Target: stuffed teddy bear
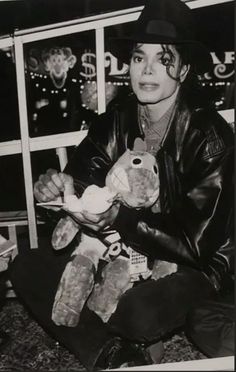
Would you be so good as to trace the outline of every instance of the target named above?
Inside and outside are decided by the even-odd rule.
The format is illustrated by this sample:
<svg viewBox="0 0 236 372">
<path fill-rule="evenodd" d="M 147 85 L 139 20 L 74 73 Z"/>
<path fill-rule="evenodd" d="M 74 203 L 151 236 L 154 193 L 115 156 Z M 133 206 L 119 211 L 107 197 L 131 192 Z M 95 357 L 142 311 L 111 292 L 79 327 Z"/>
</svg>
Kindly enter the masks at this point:
<svg viewBox="0 0 236 372">
<path fill-rule="evenodd" d="M 139 254 L 122 242 L 117 231 L 106 229 L 99 235 L 91 235 L 80 227 L 78 223 L 69 215 L 60 220 L 54 230 L 52 237 L 52 246 L 57 250 L 65 247 L 76 237 L 77 243 L 70 260 L 66 265 L 57 289 L 52 310 L 52 319 L 55 324 L 73 327 L 78 324 L 81 312 L 86 302 L 88 307 L 99 315 L 105 323 L 114 311 L 121 296 L 126 290 L 132 287 L 134 282 L 140 278 L 152 277 L 153 280 L 177 270 L 174 264 L 156 260 L 152 271 L 148 268 L 147 257 Z M 66 185 L 64 209 L 69 212 L 77 212 L 84 209 L 92 213 L 102 213 L 109 209 L 113 203 L 119 202 L 128 207 L 137 209 L 151 207 L 157 202 L 159 195 L 159 177 L 158 168 L 155 157 L 147 152 L 126 150 L 109 171 L 105 181 L 106 186 L 102 188 L 95 185 L 88 186 L 80 199 L 74 193 L 73 185 Z M 106 262 L 101 271 L 100 280 L 96 281 L 96 274 L 98 270 L 98 265 L 102 262 Z"/>
</svg>

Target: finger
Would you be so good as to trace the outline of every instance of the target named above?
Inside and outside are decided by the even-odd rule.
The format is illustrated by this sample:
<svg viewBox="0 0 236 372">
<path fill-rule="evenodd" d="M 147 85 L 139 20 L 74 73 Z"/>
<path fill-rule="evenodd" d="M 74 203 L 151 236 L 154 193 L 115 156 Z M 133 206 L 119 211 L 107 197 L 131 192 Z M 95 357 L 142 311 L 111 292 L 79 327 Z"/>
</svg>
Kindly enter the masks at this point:
<svg viewBox="0 0 236 372">
<path fill-rule="evenodd" d="M 59 190 L 64 191 L 64 183 L 61 178 L 60 175 L 60 173 L 55 173 L 51 175 L 52 180 L 56 186 L 57 186 Z"/>
<path fill-rule="evenodd" d="M 46 171 L 46 174 L 50 176 L 50 177 L 55 174 L 58 174 L 58 171 L 54 169 L 50 168 Z"/>
<path fill-rule="evenodd" d="M 60 189 L 58 189 L 57 185 L 53 182 L 52 177 L 46 174 L 39 176 L 39 180 L 41 183 L 42 184 L 38 186 L 42 189 L 39 191 L 43 192 L 42 191 L 43 186 L 45 189 L 45 190 L 47 189 L 56 197 L 60 195 Z"/>
<path fill-rule="evenodd" d="M 38 195 L 42 201 L 50 201 L 56 199 L 54 198 L 60 194 L 58 192 L 56 196 L 55 193 L 52 192 L 50 188 L 48 188 L 48 185 L 46 185 L 40 181 L 39 181 L 35 184 L 34 191 L 35 189 L 35 193 L 36 199 Z"/>
<path fill-rule="evenodd" d="M 73 195 L 75 193 L 74 186 L 73 178 L 71 176 L 61 172 L 59 175 L 60 180 L 63 185 L 63 190 L 66 196 L 67 195 Z"/>
<path fill-rule="evenodd" d="M 46 173 L 51 179 L 58 188 L 59 189 L 62 191 L 64 190 L 64 181 L 61 179 L 60 174 L 62 173 L 58 173 L 58 171 L 54 169 L 49 168 Z"/>
<path fill-rule="evenodd" d="M 46 198 L 46 196 L 42 194 L 37 190 L 34 189 L 34 196 L 38 202 L 43 202 L 47 201 Z"/>
<path fill-rule="evenodd" d="M 41 193 L 39 188 L 40 182 L 38 181 L 34 184 L 33 191 L 34 195 L 38 202 L 42 202 L 47 201 L 46 195 L 45 195 Z"/>
<path fill-rule="evenodd" d="M 64 185 L 65 182 L 66 183 L 72 183 L 73 185 L 73 177 L 63 172 L 61 172 L 58 174 L 60 178 Z"/>
<path fill-rule="evenodd" d="M 40 202 L 45 202 L 50 201 L 46 195 L 42 193 L 37 189 L 37 191 L 35 188 L 34 193 L 34 195 L 37 201 Z"/>
</svg>

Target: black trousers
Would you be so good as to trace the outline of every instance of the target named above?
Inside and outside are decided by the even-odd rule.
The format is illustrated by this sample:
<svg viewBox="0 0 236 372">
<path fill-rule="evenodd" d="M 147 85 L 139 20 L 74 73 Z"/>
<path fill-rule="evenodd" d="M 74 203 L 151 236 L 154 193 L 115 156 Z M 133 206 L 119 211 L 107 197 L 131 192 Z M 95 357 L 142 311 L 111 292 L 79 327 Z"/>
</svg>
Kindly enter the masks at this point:
<svg viewBox="0 0 236 372">
<path fill-rule="evenodd" d="M 201 300 L 214 296 L 214 289 L 206 277 L 198 271 L 185 267 L 180 268 L 177 272 L 157 281 L 150 280 L 136 286 L 127 291 L 121 299 L 115 312 L 106 324 L 94 313 L 85 306 L 82 312 L 79 324 L 73 328 L 55 325 L 51 319 L 51 314 L 54 298 L 62 273 L 71 253 L 67 248 L 60 252 L 54 252 L 50 246 L 49 242 L 44 242 L 40 248 L 19 254 L 11 264 L 9 270 L 12 283 L 16 292 L 41 326 L 53 337 L 78 357 L 87 370 L 93 370 L 94 365 L 104 346 L 116 335 L 135 342 L 148 343 L 156 342 L 169 332 L 185 324 L 187 311 Z"/>
<path fill-rule="evenodd" d="M 203 353 L 209 357 L 222 357 L 235 355 L 235 315 L 234 296 L 234 292 L 232 291 L 218 297 L 214 300 L 206 300 L 201 302 L 189 312 L 187 319 L 187 324 L 186 328 L 187 334 L 193 342 Z"/>
</svg>

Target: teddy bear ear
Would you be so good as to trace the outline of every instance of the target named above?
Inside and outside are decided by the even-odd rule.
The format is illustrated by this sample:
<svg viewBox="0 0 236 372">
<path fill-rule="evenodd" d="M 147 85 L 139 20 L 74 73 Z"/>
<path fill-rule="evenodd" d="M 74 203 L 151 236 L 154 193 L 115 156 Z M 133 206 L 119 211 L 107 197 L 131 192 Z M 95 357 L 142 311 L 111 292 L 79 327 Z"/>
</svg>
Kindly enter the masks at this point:
<svg viewBox="0 0 236 372">
<path fill-rule="evenodd" d="M 143 151 L 143 152 L 147 151 L 147 146 L 146 142 L 142 139 L 143 138 L 137 137 L 134 142 L 133 149 L 133 151 Z"/>
</svg>

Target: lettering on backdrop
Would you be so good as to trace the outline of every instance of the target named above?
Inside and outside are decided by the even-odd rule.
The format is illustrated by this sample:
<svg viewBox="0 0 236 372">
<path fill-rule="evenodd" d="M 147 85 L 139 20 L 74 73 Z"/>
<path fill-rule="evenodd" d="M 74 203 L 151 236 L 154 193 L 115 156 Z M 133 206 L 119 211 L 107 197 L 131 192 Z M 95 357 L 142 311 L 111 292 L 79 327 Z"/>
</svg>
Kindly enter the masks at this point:
<svg viewBox="0 0 236 372">
<path fill-rule="evenodd" d="M 82 66 L 83 70 L 79 74 L 84 77 L 86 79 L 91 79 L 95 77 L 96 75 L 96 54 L 91 52 L 85 52 L 81 57 Z M 104 64 L 106 69 L 110 68 L 108 72 L 108 76 L 110 76 L 125 75 L 127 71 L 128 66 L 124 63 L 120 69 L 119 68 L 118 61 L 116 57 L 115 57 L 109 52 L 105 52 L 105 62 Z"/>
<path fill-rule="evenodd" d="M 223 61 L 219 59 L 215 52 L 211 52 L 211 54 L 213 61 L 214 66 L 213 71 L 213 77 L 215 77 L 218 79 L 228 79 L 234 75 L 234 62 L 235 56 L 234 51 L 227 51 L 225 52 L 224 53 L 224 59 Z M 205 78 L 209 80 L 212 79 L 212 76 L 208 73 L 204 75 L 204 79 Z"/>
<path fill-rule="evenodd" d="M 215 52 L 211 52 L 213 60 L 214 66 L 213 73 L 213 77 L 208 73 L 204 75 L 205 79 L 209 80 L 213 78 L 222 79 L 228 79 L 234 75 L 234 69 L 233 69 L 235 56 L 234 51 L 225 51 L 223 60 L 219 59 Z M 96 75 L 96 54 L 89 51 L 85 51 L 81 58 L 82 66 L 82 70 L 79 74 L 86 79 L 93 79 Z M 125 64 L 123 64 L 120 69 L 117 58 L 113 56 L 110 52 L 105 52 L 105 67 L 107 71 L 108 76 L 124 76 L 127 72 L 128 66 Z"/>
<path fill-rule="evenodd" d="M 123 75 L 127 73 L 128 67 L 128 65 L 124 64 L 123 65 L 121 69 L 118 69 L 118 62 L 117 58 L 116 58 L 109 52 L 105 52 L 105 67 L 110 67 L 109 77 L 110 76 L 119 75 Z"/>
<path fill-rule="evenodd" d="M 82 67 L 84 68 L 84 72 L 80 72 L 80 75 L 84 77 L 86 79 L 91 79 L 96 76 L 96 54 L 95 54 L 91 52 L 85 52 L 81 57 Z"/>
</svg>

